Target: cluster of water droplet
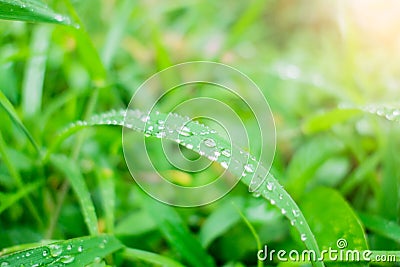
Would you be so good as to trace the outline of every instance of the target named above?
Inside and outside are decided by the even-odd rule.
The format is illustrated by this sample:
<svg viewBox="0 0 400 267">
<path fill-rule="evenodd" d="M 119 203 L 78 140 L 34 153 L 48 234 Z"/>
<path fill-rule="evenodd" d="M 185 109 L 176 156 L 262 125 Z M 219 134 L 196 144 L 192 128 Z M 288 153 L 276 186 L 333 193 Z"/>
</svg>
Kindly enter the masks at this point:
<svg viewBox="0 0 400 267">
<path fill-rule="evenodd" d="M 49 258 L 53 259 L 52 263 L 60 263 L 56 266 L 65 266 L 74 262 L 76 255 L 82 253 L 84 249 L 83 245 L 74 245 L 70 244 L 66 245 L 56 244 L 50 244 L 42 249 L 41 251 L 41 256 L 47 259 Z M 36 253 L 40 253 L 36 250 L 32 249 L 34 250 L 29 250 L 23 253 L 17 257 L 17 260 L 22 259 L 26 259 L 30 257 Z M 98 245 L 98 249 L 105 249 L 106 245 L 108 241 L 107 239 L 103 239 Z M 6 267 L 13 266 L 9 261 L 4 261 L 0 263 L 0 267 Z M 37 267 L 42 266 L 40 263 L 34 263 L 29 267 Z M 95 262 L 100 262 L 102 258 L 96 257 L 92 260 Z M 25 266 L 24 264 L 20 266 Z M 61 255 L 66 254 L 68 255 Z"/>
<path fill-rule="evenodd" d="M 393 106 L 387 105 L 388 106 L 376 105 L 370 105 L 363 108 L 363 111 L 365 111 L 372 114 L 375 114 L 381 117 L 384 117 L 389 120 L 394 121 L 400 121 L 400 108 L 397 108 Z"/>
</svg>

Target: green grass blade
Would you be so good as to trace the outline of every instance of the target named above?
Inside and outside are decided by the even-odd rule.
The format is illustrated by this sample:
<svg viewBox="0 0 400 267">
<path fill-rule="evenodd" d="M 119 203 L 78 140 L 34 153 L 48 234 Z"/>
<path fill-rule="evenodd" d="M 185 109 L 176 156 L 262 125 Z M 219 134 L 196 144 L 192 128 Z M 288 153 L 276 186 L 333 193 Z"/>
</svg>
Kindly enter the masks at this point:
<svg viewBox="0 0 400 267">
<path fill-rule="evenodd" d="M 258 252 L 259 251 L 263 248 L 262 247 L 261 242 L 258 234 L 254 227 L 246 217 L 240 209 L 241 208 L 237 207 L 233 202 L 232 204 L 235 208 L 237 212 L 240 216 L 246 225 L 248 227 L 256 242 Z M 257 265 L 258 267 L 262 267 L 263 266 L 263 262 L 262 261 L 258 259 Z"/>
<path fill-rule="evenodd" d="M 115 237 L 107 235 L 101 235 L 99 236 L 85 237 L 62 241 L 38 247 L 28 249 L 0 257 L 0 265 L 3 266 L 15 267 L 24 266 L 58 266 L 81 267 L 98 260 L 124 247 Z"/>
<path fill-rule="evenodd" d="M 301 207 L 311 228 L 314 232 L 317 241 L 319 245 L 320 249 L 338 249 L 337 243 L 339 239 L 345 239 L 347 243 L 346 249 L 352 250 L 356 249 L 360 251 L 368 249 L 367 244 L 366 237 L 361 223 L 351 207 L 338 192 L 330 188 L 320 187 L 315 189 L 305 196 L 301 203 Z M 354 262 L 352 266 L 366 266 L 366 264 Z M 332 263 L 328 266 L 344 266 L 340 263 Z"/>
<path fill-rule="evenodd" d="M 185 266 L 173 260 L 158 254 L 153 253 L 141 250 L 134 249 L 130 248 L 126 248 L 123 253 L 123 257 L 126 259 L 133 261 L 138 261 L 138 260 L 158 266 L 169 267 L 182 267 Z"/>
<path fill-rule="evenodd" d="M 315 173 L 318 169 L 326 160 L 342 151 L 344 148 L 343 144 L 337 139 L 326 137 L 317 137 L 302 145 L 294 154 L 289 164 L 287 172 L 287 180 L 285 180 L 285 185 L 287 189 L 291 194 L 294 199 L 299 199 L 305 191 L 308 182 L 313 178 Z"/>
<path fill-rule="evenodd" d="M 152 199 L 146 195 L 143 197 L 145 201 L 145 206 L 149 214 L 157 224 L 160 230 L 172 247 L 176 249 L 190 266 L 199 267 L 215 266 L 213 260 L 205 251 L 198 240 L 192 236 L 190 232 L 176 211 L 171 207 Z"/>
<path fill-rule="evenodd" d="M 130 214 L 121 220 L 119 222 L 116 226 L 115 230 L 115 234 L 119 236 L 135 236 L 143 234 L 157 229 L 157 225 L 153 219 L 149 216 L 148 212 L 140 210 Z M 136 227 L 132 227 L 133 224 Z"/>
<path fill-rule="evenodd" d="M 90 194 L 83 177 L 76 163 L 71 160 L 65 156 L 53 155 L 51 159 L 52 164 L 60 171 L 62 172 L 69 181 L 72 187 L 79 202 L 86 224 L 91 235 L 97 235 L 99 231 L 98 230 L 98 222 L 93 203 Z"/>
<path fill-rule="evenodd" d="M 373 232 L 390 239 L 400 243 L 400 225 L 394 221 L 391 221 L 375 215 L 373 215 L 362 213 L 358 213 L 359 216 L 361 220 L 365 227 Z"/>
<path fill-rule="evenodd" d="M 230 201 L 228 201 L 217 208 L 204 222 L 200 230 L 199 237 L 203 246 L 208 247 L 212 242 L 214 240 L 218 237 L 226 232 L 234 225 L 240 220 L 240 215 Z M 240 207 L 243 206 L 243 201 L 239 202 L 235 201 L 234 203 Z"/>
<path fill-rule="evenodd" d="M 244 156 L 231 159 L 238 164 L 228 169 L 233 174 L 241 178 L 241 182 L 251 187 L 254 183 L 260 185 L 254 193 L 256 197 L 262 196 L 282 211 L 286 218 L 290 220 L 299 233 L 307 237 L 304 241 L 305 246 L 309 249 L 315 251 L 318 256 L 320 252 L 318 245 L 312 232 L 297 204 L 288 193 L 270 173 L 266 176 L 267 171 L 262 165 L 246 155 L 248 155 L 245 151 L 237 147 L 233 146 L 236 151 L 231 155 L 240 155 Z M 142 118 L 147 115 L 138 110 L 129 110 L 129 115 L 125 121 L 126 111 L 122 110 L 120 111 L 112 111 L 94 116 L 90 120 L 82 122 L 82 121 L 75 123 L 65 130 L 55 141 L 51 149 L 53 152 L 61 142 L 71 134 L 83 128 L 98 125 L 112 125 L 123 126 L 142 133 L 145 133 L 144 124 Z M 195 133 L 208 132 L 208 135 L 190 135 L 184 140 L 186 143 L 199 144 L 206 137 L 214 138 L 215 142 L 229 148 L 231 144 L 204 125 L 191 122 L 186 125 Z M 166 119 L 167 114 L 159 113 L 151 114 L 150 118 L 147 122 L 147 127 L 153 126 L 153 131 L 146 130 L 146 134 L 155 137 L 159 137 L 158 127 L 156 124 L 157 121 Z M 248 175 L 242 178 L 244 164 L 249 164 L 249 162 L 259 167 L 260 173 L 256 176 L 257 180 L 252 182 L 252 176 Z M 217 157 L 216 161 L 222 165 L 226 164 L 224 157 Z M 176 120 L 181 120 L 186 121 L 184 118 L 176 114 L 169 114 Z M 190 149 L 198 153 L 201 153 L 195 144 Z M 314 266 L 325 266 L 320 262 L 313 262 Z M 177 141 L 168 135 L 164 137 L 170 140 Z M 212 158 L 215 156 L 206 154 L 204 156 Z M 180 129 L 172 129 L 171 130 L 177 131 Z M 179 125 L 179 122 L 175 124 Z"/>
<path fill-rule="evenodd" d="M 114 173 L 112 169 L 108 167 L 104 166 L 99 167 L 97 172 L 96 170 L 96 176 L 100 191 L 102 207 L 104 214 L 107 233 L 114 233 L 114 225 L 115 217 L 114 213 L 115 207 L 115 201 L 116 197 L 115 190 Z"/>
<path fill-rule="evenodd" d="M 35 183 L 29 184 L 25 186 L 19 190 L 15 193 L 9 194 L 4 194 L 0 193 L 0 214 L 5 210 L 10 207 L 16 202 L 30 194 L 32 192 L 38 189 L 43 183 L 41 182 L 37 182 Z"/>
<path fill-rule="evenodd" d="M 0 0 L 0 19 L 9 20 L 13 20 L 33 22 L 42 22 L 49 23 L 64 24 L 68 25 L 72 23 L 69 18 L 65 16 L 61 15 L 57 13 L 52 10 L 42 2 L 38 0 Z"/>
<path fill-rule="evenodd" d="M 36 114 L 40 111 L 42 102 L 43 88 L 47 57 L 47 52 L 50 42 L 52 30 L 48 25 L 38 25 L 33 31 L 30 47 L 31 55 L 26 65 L 23 83 L 22 104 L 23 114 L 27 116 L 32 116 Z"/>
<path fill-rule="evenodd" d="M 335 109 L 322 114 L 315 115 L 305 121 L 302 126 L 302 130 L 307 134 L 311 134 L 330 129 L 335 125 L 349 120 L 363 113 L 357 109 Z"/>
<path fill-rule="evenodd" d="M 120 5 L 116 13 L 113 17 L 115 17 L 111 21 L 111 25 L 106 37 L 106 42 L 102 51 L 101 56 L 105 68 L 109 68 L 111 66 L 114 56 L 117 51 L 122 39 L 131 14 L 133 10 L 134 6 L 138 4 L 137 2 L 129 0 L 124 0 Z"/>
<path fill-rule="evenodd" d="M 39 155 L 41 155 L 41 152 L 36 142 L 30 133 L 26 128 L 18 116 L 13 106 L 9 101 L 2 91 L 0 91 L 0 104 L 5 110 L 14 122 L 16 124 L 20 127 L 31 143 Z"/>
</svg>

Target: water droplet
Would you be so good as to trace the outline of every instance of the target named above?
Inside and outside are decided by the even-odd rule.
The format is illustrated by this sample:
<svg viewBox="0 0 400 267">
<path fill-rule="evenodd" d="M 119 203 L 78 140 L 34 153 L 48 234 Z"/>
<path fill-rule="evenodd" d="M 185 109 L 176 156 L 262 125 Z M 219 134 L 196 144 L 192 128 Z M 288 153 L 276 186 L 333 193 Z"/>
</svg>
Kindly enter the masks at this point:
<svg viewBox="0 0 400 267">
<path fill-rule="evenodd" d="M 145 115 L 141 117 L 141 121 L 144 122 L 148 122 L 150 119 L 151 118 L 147 115 Z"/>
<path fill-rule="evenodd" d="M 78 248 L 78 252 L 82 252 L 83 250 L 83 246 L 79 246 Z"/>
<path fill-rule="evenodd" d="M 270 199 L 270 201 L 271 205 L 275 205 L 276 203 L 274 199 Z"/>
<path fill-rule="evenodd" d="M 261 193 L 259 191 L 255 191 L 253 194 L 253 196 L 258 198 L 259 196 L 260 198 Z"/>
<path fill-rule="evenodd" d="M 290 222 L 292 226 L 294 226 L 296 222 L 296 220 L 291 220 Z"/>
<path fill-rule="evenodd" d="M 9 266 L 9 263 L 7 261 L 3 261 L 0 265 L 1 267 L 5 267 Z"/>
<path fill-rule="evenodd" d="M 177 131 L 179 135 L 181 135 L 187 137 L 191 136 L 192 134 L 191 130 L 188 127 L 184 126 L 182 128 Z"/>
<path fill-rule="evenodd" d="M 160 119 L 158 121 L 157 119 L 157 124 L 162 125 L 166 122 L 165 121 Z"/>
<path fill-rule="evenodd" d="M 221 150 L 223 151 L 221 152 L 223 156 L 228 157 L 228 158 L 231 157 L 231 151 L 228 149 L 223 149 L 225 150 Z"/>
<path fill-rule="evenodd" d="M 100 257 L 95 257 L 94 260 L 95 263 L 100 263 L 101 259 Z"/>
<path fill-rule="evenodd" d="M 279 196 L 278 196 L 281 201 L 283 198 L 283 194 L 279 194 Z"/>
<path fill-rule="evenodd" d="M 210 138 L 208 138 L 204 140 L 205 145 L 208 147 L 212 148 L 216 146 L 216 142 L 212 139 Z"/>
<path fill-rule="evenodd" d="M 244 165 L 244 167 L 245 171 L 249 173 L 253 173 L 254 171 L 254 166 L 251 164 L 248 164 Z"/>
<path fill-rule="evenodd" d="M 270 181 L 269 180 L 266 184 L 266 187 L 269 191 L 273 191 L 275 188 L 274 183 Z"/>
<path fill-rule="evenodd" d="M 293 209 L 292 212 L 295 217 L 298 217 L 300 214 L 299 210 L 297 210 Z"/>
<path fill-rule="evenodd" d="M 42 254 L 44 258 L 45 257 L 48 255 L 48 251 L 47 250 L 43 250 Z"/>
<path fill-rule="evenodd" d="M 301 234 L 300 238 L 301 238 L 302 241 L 306 241 L 307 239 L 306 235 L 305 234 Z"/>
<path fill-rule="evenodd" d="M 99 248 L 104 249 L 105 247 L 105 245 L 102 241 L 99 245 Z"/>
<path fill-rule="evenodd" d="M 286 210 L 282 208 L 281 211 L 281 212 L 283 215 L 286 214 Z"/>
<path fill-rule="evenodd" d="M 221 166 L 225 169 L 228 169 L 228 165 L 227 162 L 221 162 Z"/>
<path fill-rule="evenodd" d="M 61 257 L 60 262 L 65 263 L 72 263 L 74 261 L 75 257 L 71 255 L 68 255 Z"/>
<path fill-rule="evenodd" d="M 66 19 L 61 15 L 58 14 L 54 16 L 55 20 L 59 21 L 57 22 L 62 22 Z"/>
<path fill-rule="evenodd" d="M 67 249 L 69 252 L 72 248 L 72 245 L 69 244 L 67 247 Z"/>
<path fill-rule="evenodd" d="M 60 255 L 62 253 L 62 249 L 60 245 L 58 245 L 52 244 L 54 245 L 49 245 L 49 247 L 50 253 L 52 257 L 56 257 Z"/>
</svg>

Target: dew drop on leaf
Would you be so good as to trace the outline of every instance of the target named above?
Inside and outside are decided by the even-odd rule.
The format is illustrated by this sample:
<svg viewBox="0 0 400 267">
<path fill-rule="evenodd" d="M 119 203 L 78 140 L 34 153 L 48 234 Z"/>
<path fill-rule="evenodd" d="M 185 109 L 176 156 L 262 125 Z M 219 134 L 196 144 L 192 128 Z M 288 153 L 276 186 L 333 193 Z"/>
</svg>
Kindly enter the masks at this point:
<svg viewBox="0 0 400 267">
<path fill-rule="evenodd" d="M 273 183 L 269 181 L 269 182 L 266 183 L 266 187 L 269 191 L 273 191 L 274 189 L 274 184 Z"/>
<path fill-rule="evenodd" d="M 204 144 L 208 147 L 212 148 L 216 146 L 216 144 L 214 140 L 210 138 L 208 138 L 204 140 Z"/>
<path fill-rule="evenodd" d="M 65 263 L 72 263 L 75 259 L 75 257 L 71 255 L 68 255 L 61 257 L 60 262 Z"/>
<path fill-rule="evenodd" d="M 223 149 L 221 153 L 222 153 L 222 155 L 229 158 L 230 156 L 231 158 L 231 151 L 228 149 Z"/>
<path fill-rule="evenodd" d="M 254 166 L 251 164 L 248 164 L 244 165 L 244 167 L 245 171 L 249 173 L 253 173 L 254 171 Z"/>
<path fill-rule="evenodd" d="M 227 162 L 221 162 L 221 166 L 225 169 L 229 168 L 228 167 L 228 166 Z"/>
<path fill-rule="evenodd" d="M 306 241 L 307 239 L 306 235 L 305 234 L 301 234 L 300 238 L 301 238 L 302 241 Z"/>
<path fill-rule="evenodd" d="M 293 209 L 292 212 L 295 217 L 298 217 L 300 215 L 299 210 L 297 210 Z"/>
<path fill-rule="evenodd" d="M 56 257 L 60 255 L 62 253 L 62 249 L 60 245 L 49 245 L 49 247 L 50 253 L 52 257 Z"/>
</svg>

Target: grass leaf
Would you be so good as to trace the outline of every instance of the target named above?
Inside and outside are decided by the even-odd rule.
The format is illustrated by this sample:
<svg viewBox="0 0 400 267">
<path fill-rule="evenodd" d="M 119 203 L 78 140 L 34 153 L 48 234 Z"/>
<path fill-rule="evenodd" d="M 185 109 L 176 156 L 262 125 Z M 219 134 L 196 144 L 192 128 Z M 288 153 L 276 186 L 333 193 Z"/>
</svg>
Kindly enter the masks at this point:
<svg viewBox="0 0 400 267">
<path fill-rule="evenodd" d="M 172 247 L 176 249 L 190 266 L 206 267 L 211 266 L 215 266 L 213 260 L 205 251 L 198 240 L 194 237 L 193 237 L 180 217 L 173 207 L 168 206 L 153 199 L 147 196 L 144 196 L 145 202 L 145 206 L 149 214 L 157 224 L 160 230 Z"/>
<path fill-rule="evenodd" d="M 337 124 L 342 123 L 358 115 L 363 113 L 359 110 L 355 109 L 334 109 L 322 114 L 315 115 L 305 121 L 302 126 L 303 131 L 307 134 L 310 134 L 330 129 L 332 127 Z"/>
<path fill-rule="evenodd" d="M 56 242 L 54 243 L 38 247 L 28 249 L 0 257 L 0 266 L 10 266 L 8 267 L 19 266 L 60 266 L 81 267 L 98 260 L 122 248 L 124 246 L 115 237 L 107 235 L 101 235 L 99 236 L 78 238 Z"/>
<path fill-rule="evenodd" d="M 223 234 L 227 231 L 240 220 L 240 215 L 230 201 L 228 201 L 225 203 L 220 205 L 204 222 L 201 229 L 199 235 L 201 242 L 204 247 L 208 247 L 216 238 Z M 237 202 L 236 199 L 235 198 L 234 203 L 241 207 L 243 206 L 243 201 Z M 237 199 L 238 200 L 242 199 Z"/>
<path fill-rule="evenodd" d="M 40 22 L 62 24 L 72 24 L 69 18 L 59 14 L 50 9 L 47 5 L 42 2 L 38 0 L 0 0 L 0 19 L 11 20 L 15 20 L 33 22 Z"/>
<path fill-rule="evenodd" d="M 0 214 L 6 209 L 10 207 L 16 202 L 25 197 L 32 192 L 38 189 L 43 183 L 41 182 L 37 182 L 30 184 L 26 185 L 15 193 L 9 194 L 4 194 L 0 193 Z"/>
<path fill-rule="evenodd" d="M 60 171 L 62 172 L 69 181 L 79 201 L 84 218 L 90 234 L 93 235 L 97 235 L 99 231 L 98 230 L 98 222 L 93 203 L 90 194 L 83 177 L 76 163 L 71 160 L 65 156 L 57 155 L 53 155 L 51 159 L 52 164 Z"/>
<path fill-rule="evenodd" d="M 136 261 L 138 260 L 149 263 L 154 264 L 157 266 L 170 267 L 181 267 L 185 266 L 173 260 L 163 256 L 153 253 L 141 250 L 136 249 L 126 248 L 123 253 L 124 258 L 125 258 L 132 261 Z"/>
<path fill-rule="evenodd" d="M 378 216 L 362 213 L 358 213 L 359 216 L 362 222 L 365 226 L 365 227 L 373 232 L 378 234 L 382 236 L 400 243 L 400 225 L 397 223 L 393 221 L 388 220 Z"/>
<path fill-rule="evenodd" d="M 302 209 L 309 224 L 315 235 L 317 241 L 321 249 L 338 248 L 337 243 L 339 239 L 345 239 L 348 245 L 344 248 L 351 250 L 356 249 L 360 251 L 367 249 L 367 243 L 363 228 L 359 220 L 353 210 L 338 192 L 332 189 L 323 187 L 320 187 L 315 189 L 305 196 L 301 204 Z M 326 266 L 343 266 L 342 263 L 330 263 Z M 354 262 L 352 266 L 366 266 L 366 263 L 358 263 Z"/>
<path fill-rule="evenodd" d="M 292 223 L 299 233 L 303 234 L 308 237 L 304 241 L 305 246 L 309 249 L 315 251 L 318 256 L 320 253 L 318 246 L 313 234 L 302 213 L 296 203 L 288 193 L 272 175 L 258 162 L 245 151 L 233 145 L 231 153 L 233 164 L 229 165 L 228 170 L 237 177 L 241 177 L 240 181 L 251 187 L 256 184 L 257 188 L 253 190 L 256 197 L 261 196 L 277 206 Z M 173 135 L 172 136 L 161 134 L 164 131 L 158 130 L 156 122 L 166 119 L 168 115 L 156 112 L 150 116 L 138 110 L 128 110 L 128 117 L 125 110 L 113 111 L 93 116 L 89 121 L 80 121 L 72 125 L 63 132 L 55 141 L 50 151 L 54 151 L 61 142 L 71 134 L 83 128 L 98 125 L 112 125 L 123 126 L 150 136 L 159 137 L 163 137 L 177 142 Z M 222 156 L 215 158 L 215 155 L 200 150 L 197 145 L 201 143 L 206 138 L 212 138 L 219 146 L 226 147 L 230 147 L 230 143 L 222 138 L 211 129 L 204 125 L 193 122 L 189 122 L 186 126 L 196 133 L 208 133 L 204 135 L 199 134 L 186 136 L 184 142 L 192 145 L 187 148 L 214 160 L 225 167 L 227 158 Z M 179 126 L 181 122 L 186 120 L 177 114 L 169 114 L 174 121 L 175 128 L 169 129 L 175 133 L 181 130 Z M 248 168 L 258 166 L 259 173 L 254 175 L 254 181 L 252 175 L 243 176 L 245 166 Z M 314 262 L 314 266 L 323 266 L 322 262 Z M 144 123 L 143 117 L 150 117 Z M 150 131 L 150 125 L 152 130 Z"/>
<path fill-rule="evenodd" d="M 18 116 L 16 111 L 13 106 L 6 97 L 0 89 L 0 105 L 3 107 L 10 117 L 14 122 L 16 124 L 20 127 L 31 143 L 39 155 L 41 155 L 41 153 L 39 147 L 34 139 L 30 133 L 26 128 Z"/>
</svg>

